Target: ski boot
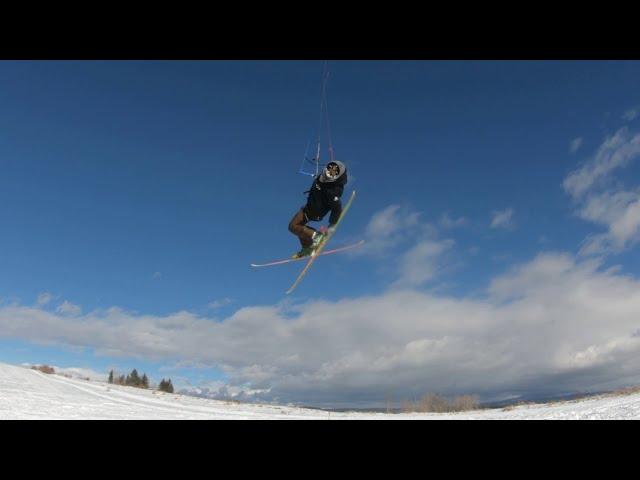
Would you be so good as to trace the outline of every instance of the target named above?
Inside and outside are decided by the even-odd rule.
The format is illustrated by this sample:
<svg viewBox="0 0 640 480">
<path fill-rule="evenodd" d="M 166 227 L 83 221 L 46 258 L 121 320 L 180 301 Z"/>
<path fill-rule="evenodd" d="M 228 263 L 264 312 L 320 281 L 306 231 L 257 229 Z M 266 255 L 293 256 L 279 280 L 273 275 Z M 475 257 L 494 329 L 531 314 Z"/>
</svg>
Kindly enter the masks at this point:
<svg viewBox="0 0 640 480">
<path fill-rule="evenodd" d="M 312 244 L 312 246 L 302 247 L 300 251 L 295 254 L 291 257 L 295 259 L 304 257 L 309 256 L 311 255 L 314 249 Z"/>
<path fill-rule="evenodd" d="M 326 230 L 322 230 L 320 231 L 315 231 L 312 238 L 312 246 L 311 246 L 314 250 L 320 245 L 327 235 Z"/>
</svg>

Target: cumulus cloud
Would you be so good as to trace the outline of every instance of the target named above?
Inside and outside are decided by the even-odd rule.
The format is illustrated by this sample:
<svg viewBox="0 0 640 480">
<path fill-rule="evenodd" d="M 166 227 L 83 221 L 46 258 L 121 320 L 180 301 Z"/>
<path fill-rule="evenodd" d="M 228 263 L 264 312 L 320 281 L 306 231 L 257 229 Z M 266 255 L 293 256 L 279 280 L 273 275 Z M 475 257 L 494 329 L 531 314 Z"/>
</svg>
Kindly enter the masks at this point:
<svg viewBox="0 0 640 480">
<path fill-rule="evenodd" d="M 400 263 L 400 276 L 393 286 L 419 286 L 433 279 L 438 274 L 441 267 L 440 261 L 444 252 L 448 250 L 454 245 L 454 241 L 450 239 L 440 240 L 431 240 L 427 239 L 417 243 L 408 251 L 404 255 Z"/>
<path fill-rule="evenodd" d="M 365 237 L 366 241 L 365 245 L 358 250 L 358 253 L 365 255 L 383 255 L 409 238 L 415 235 L 420 227 L 420 214 L 405 207 L 398 205 L 391 205 L 381 211 L 374 214 L 371 219 L 365 230 Z"/>
<path fill-rule="evenodd" d="M 214 310 L 228 305 L 232 303 L 234 301 L 230 298 L 222 298 L 208 303 L 207 306 L 210 309 Z"/>
<path fill-rule="evenodd" d="M 640 134 L 632 135 L 627 127 L 623 127 L 612 136 L 607 138 L 593 157 L 580 168 L 569 174 L 563 183 L 564 189 L 576 200 L 581 199 L 589 190 L 598 185 L 599 181 L 606 179 L 615 170 L 625 166 L 632 160 L 640 155 Z"/>
<path fill-rule="evenodd" d="M 451 218 L 448 213 L 444 213 L 439 220 L 439 225 L 444 229 L 450 229 L 462 227 L 468 224 L 468 220 L 464 217 L 460 217 L 456 219 Z"/>
<path fill-rule="evenodd" d="M 420 213 L 398 205 L 392 205 L 373 215 L 365 230 L 366 244 L 353 253 L 362 256 L 369 255 L 384 259 L 387 264 L 391 264 L 394 278 L 389 282 L 395 287 L 419 286 L 434 279 L 435 276 L 444 270 L 444 254 L 455 245 L 452 239 L 440 239 L 440 230 L 449 230 L 467 224 L 464 216 L 454 220 L 446 213 L 439 218 L 436 225 L 422 220 Z"/>
<path fill-rule="evenodd" d="M 461 298 L 417 291 L 410 288 L 390 290 L 381 295 L 328 301 L 243 307 L 221 322 L 184 311 L 165 316 L 141 315 L 114 308 L 72 317 L 34 307 L 16 305 L 0 307 L 0 336 L 43 342 L 92 347 L 102 354 L 130 356 L 156 360 L 192 362 L 222 369 L 228 377 L 227 388 L 242 388 L 265 400 L 320 405 L 383 403 L 391 395 L 397 399 L 414 398 L 428 391 L 445 394 L 476 393 L 487 399 L 505 395 L 565 393 L 592 390 L 640 380 L 640 282 L 592 260 L 579 260 L 566 253 L 545 253 L 492 279 L 483 298 Z"/>
<path fill-rule="evenodd" d="M 627 121 L 632 121 L 637 118 L 640 114 L 640 106 L 638 106 L 627 110 L 623 115 L 623 119 Z"/>
<path fill-rule="evenodd" d="M 570 146 L 570 151 L 572 154 L 577 152 L 583 143 L 583 139 L 582 137 L 578 137 L 571 141 Z"/>
<path fill-rule="evenodd" d="M 631 192 L 620 191 L 616 192 L 606 192 L 589 198 L 578 212 L 581 218 L 603 225 L 608 228 L 608 232 L 603 234 L 592 234 L 585 241 L 581 251 L 582 254 L 605 254 L 611 252 L 619 252 L 637 243 L 640 238 L 640 191 Z"/>
<path fill-rule="evenodd" d="M 46 305 L 51 302 L 54 298 L 54 297 L 51 293 L 45 292 L 40 294 L 39 294 L 37 298 L 37 304 L 38 306 L 42 306 Z"/>
<path fill-rule="evenodd" d="M 508 208 L 501 211 L 496 211 L 492 213 L 492 220 L 490 224 L 491 228 L 498 228 L 509 229 L 514 227 L 514 219 L 513 221 L 514 209 L 512 208 Z"/>
<path fill-rule="evenodd" d="M 57 307 L 56 311 L 59 313 L 69 315 L 78 315 L 82 312 L 81 307 L 65 300 L 64 302 Z"/>
<path fill-rule="evenodd" d="M 618 170 L 627 166 L 640 155 L 640 134 L 633 134 L 625 127 L 605 140 L 594 156 L 581 167 L 567 176 L 563 183 L 565 191 L 572 197 L 577 208 L 576 213 L 580 218 L 607 227 L 607 233 L 592 234 L 584 240 L 580 253 L 584 255 L 617 253 L 636 244 L 640 239 L 640 189 L 625 190 L 621 185 L 612 182 L 613 174 Z"/>
</svg>

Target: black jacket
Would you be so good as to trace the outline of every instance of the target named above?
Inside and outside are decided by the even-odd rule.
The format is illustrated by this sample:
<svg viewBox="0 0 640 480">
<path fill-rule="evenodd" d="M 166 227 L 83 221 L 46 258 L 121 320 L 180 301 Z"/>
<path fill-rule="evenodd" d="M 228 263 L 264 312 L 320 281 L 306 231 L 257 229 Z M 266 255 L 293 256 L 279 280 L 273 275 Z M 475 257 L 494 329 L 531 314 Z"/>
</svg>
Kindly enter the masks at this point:
<svg viewBox="0 0 640 480">
<path fill-rule="evenodd" d="M 342 211 L 342 204 L 340 199 L 343 193 L 347 180 L 347 174 L 346 167 L 340 162 L 335 162 L 339 164 L 340 171 L 336 179 L 332 181 L 327 180 L 323 174 L 318 175 L 314 180 L 308 195 L 307 203 L 303 210 L 309 221 L 321 221 L 324 216 L 330 211 L 329 226 L 335 225 L 339 219 Z"/>
</svg>

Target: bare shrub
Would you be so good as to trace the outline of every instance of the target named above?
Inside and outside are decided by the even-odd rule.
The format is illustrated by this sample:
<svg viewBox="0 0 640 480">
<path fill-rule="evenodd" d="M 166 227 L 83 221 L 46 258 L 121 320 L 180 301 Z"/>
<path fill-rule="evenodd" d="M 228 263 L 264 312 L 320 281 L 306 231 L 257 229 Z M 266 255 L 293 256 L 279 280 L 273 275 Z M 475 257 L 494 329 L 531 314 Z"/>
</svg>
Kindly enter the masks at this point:
<svg viewBox="0 0 640 480">
<path fill-rule="evenodd" d="M 454 411 L 464 411 L 475 410 L 479 408 L 479 404 L 478 397 L 474 395 L 463 395 L 457 397 L 453 399 L 452 404 Z"/>
<path fill-rule="evenodd" d="M 403 413 L 409 413 L 417 411 L 417 403 L 413 403 L 406 400 L 402 402 L 401 409 Z"/>
<path fill-rule="evenodd" d="M 55 372 L 54 368 L 47 365 L 39 365 L 37 366 L 32 366 L 31 368 L 39 371 L 46 374 L 54 374 Z"/>
<path fill-rule="evenodd" d="M 512 404 L 506 406 L 501 410 L 504 411 L 510 411 L 515 409 L 519 407 L 523 407 L 528 406 L 526 407 L 535 406 L 537 402 L 530 401 L 520 400 Z"/>
<path fill-rule="evenodd" d="M 433 412 L 440 413 L 450 411 L 450 407 L 449 403 L 446 398 L 439 395 L 430 393 L 423 396 L 418 404 L 418 411 L 423 412 Z"/>
<path fill-rule="evenodd" d="M 612 395 L 617 396 L 621 396 L 628 395 L 640 392 L 640 386 L 635 386 L 633 387 L 628 387 L 619 389 L 612 392 L 611 393 Z"/>
<path fill-rule="evenodd" d="M 441 413 L 466 411 L 480 409 L 477 396 L 473 395 L 461 395 L 450 400 L 438 394 L 430 393 L 424 395 L 418 402 L 403 402 L 402 411 L 406 413 L 415 412 L 423 413 L 428 412 Z"/>
</svg>

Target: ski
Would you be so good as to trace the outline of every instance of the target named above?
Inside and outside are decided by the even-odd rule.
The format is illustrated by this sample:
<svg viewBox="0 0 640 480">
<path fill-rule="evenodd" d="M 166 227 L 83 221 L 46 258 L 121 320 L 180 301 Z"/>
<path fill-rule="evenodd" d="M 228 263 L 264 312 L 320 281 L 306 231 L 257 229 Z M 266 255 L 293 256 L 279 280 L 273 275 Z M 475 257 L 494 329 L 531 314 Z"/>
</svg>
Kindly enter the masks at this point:
<svg viewBox="0 0 640 480">
<path fill-rule="evenodd" d="M 304 257 L 296 258 L 290 258 L 271 262 L 260 264 L 256 264 L 252 263 L 250 267 L 262 267 L 271 266 L 289 263 L 299 261 L 306 259 L 309 260 L 309 255 Z M 333 249 L 324 251 L 319 255 L 328 255 L 340 252 L 361 246 L 365 243 L 365 240 L 361 240 L 356 243 Z"/>
<path fill-rule="evenodd" d="M 286 293 L 287 294 L 291 293 L 295 289 L 318 256 L 320 256 L 324 247 L 335 233 L 335 231 L 338 227 L 345 215 L 349 209 L 355 197 L 356 191 L 354 190 L 351 195 L 340 216 L 331 235 L 327 235 L 320 245 L 317 247 L 311 255 L 311 257 L 306 265 L 302 271 L 299 275 L 294 283 Z"/>
</svg>

